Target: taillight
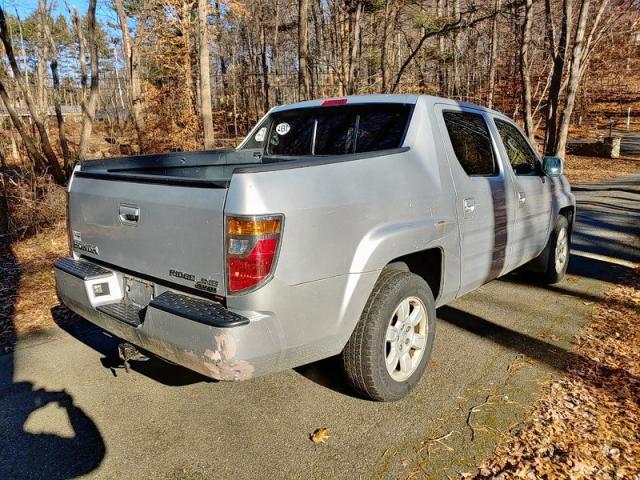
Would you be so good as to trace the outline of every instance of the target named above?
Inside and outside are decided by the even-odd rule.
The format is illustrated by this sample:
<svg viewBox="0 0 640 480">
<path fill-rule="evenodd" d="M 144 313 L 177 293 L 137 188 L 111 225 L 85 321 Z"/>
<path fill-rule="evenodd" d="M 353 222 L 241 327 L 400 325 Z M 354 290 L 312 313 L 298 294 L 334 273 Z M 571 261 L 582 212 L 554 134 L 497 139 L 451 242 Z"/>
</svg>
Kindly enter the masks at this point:
<svg viewBox="0 0 640 480">
<path fill-rule="evenodd" d="M 283 219 L 283 215 L 266 215 L 264 216 L 229 216 L 226 220 L 226 243 L 228 290 L 231 293 L 236 293 L 256 287 L 270 276 L 274 268 L 279 248 Z"/>
</svg>

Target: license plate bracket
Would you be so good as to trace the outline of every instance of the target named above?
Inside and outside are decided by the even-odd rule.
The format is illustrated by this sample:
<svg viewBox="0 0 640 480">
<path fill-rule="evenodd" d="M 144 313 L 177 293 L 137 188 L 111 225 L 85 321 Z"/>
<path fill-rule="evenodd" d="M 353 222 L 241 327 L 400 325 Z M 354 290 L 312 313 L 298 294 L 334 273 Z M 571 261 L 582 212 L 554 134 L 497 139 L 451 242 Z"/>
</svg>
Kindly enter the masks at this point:
<svg viewBox="0 0 640 480">
<path fill-rule="evenodd" d="M 140 308 L 146 308 L 153 298 L 154 292 L 154 284 L 150 282 L 126 275 L 124 275 L 124 298 L 125 302 L 133 304 Z"/>
</svg>

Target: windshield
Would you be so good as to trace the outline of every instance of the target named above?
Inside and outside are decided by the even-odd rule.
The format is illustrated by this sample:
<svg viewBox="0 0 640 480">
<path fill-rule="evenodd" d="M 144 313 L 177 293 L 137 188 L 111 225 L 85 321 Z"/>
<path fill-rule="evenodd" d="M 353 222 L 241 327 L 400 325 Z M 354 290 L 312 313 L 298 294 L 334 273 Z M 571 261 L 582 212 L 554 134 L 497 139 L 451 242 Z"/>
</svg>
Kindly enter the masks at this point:
<svg viewBox="0 0 640 480">
<path fill-rule="evenodd" d="M 266 155 L 280 156 L 337 155 L 391 149 L 401 147 L 412 110 L 413 105 L 386 103 L 384 104 L 362 104 L 296 109 L 272 113 L 264 120 L 242 147 L 242 149 L 263 149 Z"/>
</svg>

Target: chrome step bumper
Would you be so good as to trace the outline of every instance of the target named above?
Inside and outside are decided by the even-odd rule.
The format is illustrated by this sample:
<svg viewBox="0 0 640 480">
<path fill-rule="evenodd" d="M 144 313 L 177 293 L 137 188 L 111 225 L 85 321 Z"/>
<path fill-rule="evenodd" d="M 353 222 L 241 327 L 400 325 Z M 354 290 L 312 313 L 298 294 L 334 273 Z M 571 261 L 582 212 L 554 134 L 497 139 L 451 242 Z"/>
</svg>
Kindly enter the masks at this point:
<svg viewBox="0 0 640 480">
<path fill-rule="evenodd" d="M 158 284 L 154 286 L 154 296 L 146 307 L 141 307 L 129 301 L 123 293 L 123 274 L 86 261 L 67 258 L 56 262 L 55 269 L 57 292 L 62 303 L 81 316 L 114 335 L 144 350 L 218 380 L 243 380 L 278 369 L 282 350 L 280 339 L 268 320 L 253 321 L 236 312 L 228 310 L 222 304 L 185 295 Z M 94 293 L 93 285 L 109 283 L 109 292 L 118 294 L 109 303 L 95 304 Z"/>
</svg>

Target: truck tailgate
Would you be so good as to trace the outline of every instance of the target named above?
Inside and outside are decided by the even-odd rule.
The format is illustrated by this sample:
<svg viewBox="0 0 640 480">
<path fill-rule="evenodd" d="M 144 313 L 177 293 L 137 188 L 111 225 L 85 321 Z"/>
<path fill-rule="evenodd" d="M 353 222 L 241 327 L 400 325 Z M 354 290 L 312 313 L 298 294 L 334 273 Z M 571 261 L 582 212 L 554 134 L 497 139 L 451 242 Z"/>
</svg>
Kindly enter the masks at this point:
<svg viewBox="0 0 640 480">
<path fill-rule="evenodd" d="M 204 292 L 223 294 L 225 277 L 224 252 L 224 206 L 227 190 L 219 186 L 191 186 L 133 182 L 120 179 L 114 180 L 78 177 L 73 180 L 69 195 L 69 217 L 74 253 L 101 261 L 114 267 L 197 289 Z"/>
</svg>

